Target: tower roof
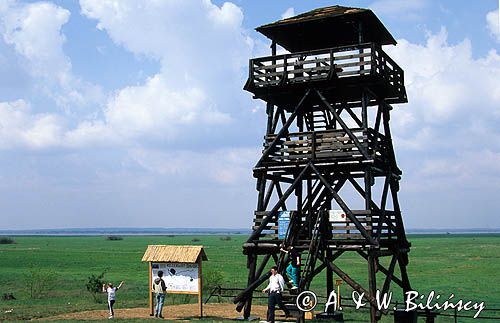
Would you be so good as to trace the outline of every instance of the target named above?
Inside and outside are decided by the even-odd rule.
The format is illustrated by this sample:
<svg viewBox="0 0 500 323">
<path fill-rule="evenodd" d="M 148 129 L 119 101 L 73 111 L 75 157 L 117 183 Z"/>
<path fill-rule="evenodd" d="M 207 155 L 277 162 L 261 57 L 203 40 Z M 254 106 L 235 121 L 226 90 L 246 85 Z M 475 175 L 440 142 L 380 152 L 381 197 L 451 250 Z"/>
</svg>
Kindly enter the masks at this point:
<svg viewBox="0 0 500 323">
<path fill-rule="evenodd" d="M 288 18 L 258 27 L 256 30 L 271 39 L 284 48 L 291 52 L 296 52 L 347 45 L 359 44 L 359 24 L 361 21 L 362 27 L 362 42 L 374 42 L 383 45 L 391 44 L 395 45 L 396 41 L 382 23 L 372 11 L 368 9 L 338 6 L 331 6 L 320 8 Z"/>
</svg>

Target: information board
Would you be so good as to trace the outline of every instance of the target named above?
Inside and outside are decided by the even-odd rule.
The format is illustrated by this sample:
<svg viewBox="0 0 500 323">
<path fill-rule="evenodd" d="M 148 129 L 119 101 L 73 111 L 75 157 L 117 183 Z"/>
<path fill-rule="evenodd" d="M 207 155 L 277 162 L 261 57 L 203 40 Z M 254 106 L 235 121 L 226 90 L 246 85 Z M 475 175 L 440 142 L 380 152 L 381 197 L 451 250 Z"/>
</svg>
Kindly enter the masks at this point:
<svg viewBox="0 0 500 323">
<path fill-rule="evenodd" d="M 329 210 L 329 221 L 332 222 L 346 222 L 347 218 L 347 217 L 344 211 L 342 210 Z"/>
<path fill-rule="evenodd" d="M 278 213 L 278 239 L 285 239 L 288 228 L 290 221 L 290 211 L 281 211 L 279 212 Z"/>
<path fill-rule="evenodd" d="M 178 292 L 197 293 L 199 292 L 198 275 L 198 264 L 170 263 L 152 263 L 152 282 L 159 276 L 157 274 L 159 270 L 163 271 L 163 278 L 166 284 L 167 292 Z"/>
</svg>

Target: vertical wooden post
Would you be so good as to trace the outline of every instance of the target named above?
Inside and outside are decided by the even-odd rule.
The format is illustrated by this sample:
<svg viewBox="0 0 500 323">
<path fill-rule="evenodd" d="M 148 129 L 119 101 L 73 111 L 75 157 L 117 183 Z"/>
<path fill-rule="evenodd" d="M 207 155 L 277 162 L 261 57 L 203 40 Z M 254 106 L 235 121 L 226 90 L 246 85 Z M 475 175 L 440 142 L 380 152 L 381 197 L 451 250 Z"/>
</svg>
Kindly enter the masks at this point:
<svg viewBox="0 0 500 323">
<path fill-rule="evenodd" d="M 202 266 L 202 262 L 201 255 L 198 259 L 198 290 L 199 288 L 198 297 L 199 308 L 200 314 L 200 318 L 204 317 L 203 316 L 203 296 L 202 298 L 203 292 L 203 285 Z"/>
<path fill-rule="evenodd" d="M 329 297 L 331 293 L 334 289 L 333 273 L 332 269 L 328 266 L 326 268 L 326 287 L 327 297 Z M 327 249 L 326 252 L 326 259 L 328 262 L 333 261 L 332 256 L 332 251 L 331 249 Z"/>
<path fill-rule="evenodd" d="M 149 285 L 148 289 L 149 293 L 150 316 L 153 316 L 154 314 L 153 294 L 152 289 L 152 283 L 153 285 L 152 276 L 152 262 L 149 262 Z"/>
<path fill-rule="evenodd" d="M 376 294 L 376 272 L 375 263 L 376 259 L 374 255 L 373 251 L 370 251 L 368 257 L 368 274 L 369 290 L 369 294 L 371 298 L 375 298 Z M 371 323 L 375 323 L 378 321 L 377 318 L 377 310 L 378 310 L 375 305 L 376 304 L 370 304 L 370 321 Z"/>
<path fill-rule="evenodd" d="M 250 285 L 254 282 L 255 278 L 255 274 L 257 261 L 257 257 L 258 256 L 253 253 L 249 253 L 248 255 L 247 262 L 247 266 L 249 269 L 248 285 Z M 243 315 L 244 319 L 248 319 L 249 318 L 251 314 L 251 309 L 252 303 L 253 291 L 252 293 L 246 302 Z"/>
</svg>

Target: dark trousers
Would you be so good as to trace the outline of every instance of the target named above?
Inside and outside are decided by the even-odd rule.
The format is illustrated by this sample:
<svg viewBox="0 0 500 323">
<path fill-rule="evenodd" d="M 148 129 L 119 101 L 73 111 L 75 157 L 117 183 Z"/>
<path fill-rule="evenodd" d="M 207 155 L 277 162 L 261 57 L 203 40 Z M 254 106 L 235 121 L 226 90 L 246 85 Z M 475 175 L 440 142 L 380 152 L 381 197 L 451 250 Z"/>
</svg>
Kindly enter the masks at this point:
<svg viewBox="0 0 500 323">
<path fill-rule="evenodd" d="M 269 294 L 268 303 L 267 321 L 275 323 L 275 306 L 277 305 L 286 313 L 284 314 L 288 316 L 289 312 L 286 308 L 282 300 L 282 296 L 281 293 L 276 292 L 272 292 Z"/>
<path fill-rule="evenodd" d="M 115 300 L 108 300 L 108 308 L 110 316 L 113 316 L 114 315 L 113 306 L 115 302 Z"/>
</svg>

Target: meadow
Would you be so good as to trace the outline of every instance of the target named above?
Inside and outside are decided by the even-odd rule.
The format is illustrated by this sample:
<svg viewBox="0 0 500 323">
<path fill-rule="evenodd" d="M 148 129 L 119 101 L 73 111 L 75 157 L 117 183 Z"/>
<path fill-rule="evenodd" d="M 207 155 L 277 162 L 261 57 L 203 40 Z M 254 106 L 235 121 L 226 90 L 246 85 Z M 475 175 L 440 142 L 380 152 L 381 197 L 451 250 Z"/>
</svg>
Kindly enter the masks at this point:
<svg viewBox="0 0 500 323">
<path fill-rule="evenodd" d="M 219 283 L 226 287 L 244 287 L 247 278 L 246 261 L 241 247 L 246 237 L 242 235 L 222 236 L 207 235 L 197 236 L 172 236 L 124 236 L 122 240 L 111 241 L 102 236 L 53 237 L 43 236 L 25 236 L 13 237 L 16 243 L 0 245 L 0 296 L 11 293 L 16 300 L 0 300 L 0 320 L 19 320 L 49 317 L 57 314 L 105 308 L 105 304 L 95 302 L 85 286 L 90 275 L 105 272 L 105 280 L 116 283 L 125 280 L 124 288 L 120 291 L 117 307 L 122 308 L 148 307 L 148 265 L 140 260 L 148 244 L 204 245 L 209 260 L 204 265 L 204 272 L 208 285 Z M 500 275 L 498 271 L 500 264 L 500 235 L 410 235 L 411 246 L 409 272 L 413 288 L 421 293 L 427 294 L 432 290 L 446 298 L 452 293 L 465 300 L 484 301 L 486 308 L 500 308 Z M 343 255 L 337 264 L 354 278 L 366 285 L 366 264 L 358 255 Z M 30 277 L 41 277 L 49 283 L 41 292 L 30 295 Z M 346 309 L 345 321 L 366 322 L 366 312 Z M 320 295 L 325 295 L 324 280 L 321 275 L 313 282 L 312 289 Z M 167 304 L 197 301 L 193 296 L 167 297 Z M 455 322 L 450 318 L 438 317 L 437 322 Z M 342 288 L 343 295 L 350 295 L 350 289 L 344 284 Z M 484 311 L 480 316 L 492 316 L 500 313 Z M 381 322 L 393 322 L 393 317 L 387 316 Z M 459 319 L 459 322 L 472 322 L 472 319 Z M 396 298 L 400 294 L 393 283 Z M 227 303 L 231 299 L 221 299 Z M 215 296 L 211 301 L 219 300 Z M 472 311 L 465 314 L 471 316 Z"/>
</svg>

